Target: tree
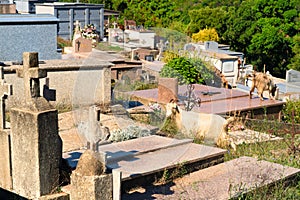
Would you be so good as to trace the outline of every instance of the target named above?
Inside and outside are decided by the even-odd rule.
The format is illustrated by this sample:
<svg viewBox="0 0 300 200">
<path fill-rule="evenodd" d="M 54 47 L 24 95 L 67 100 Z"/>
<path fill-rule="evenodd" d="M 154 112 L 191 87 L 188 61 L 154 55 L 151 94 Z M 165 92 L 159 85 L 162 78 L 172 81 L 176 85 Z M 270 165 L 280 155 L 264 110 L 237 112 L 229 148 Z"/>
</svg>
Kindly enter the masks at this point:
<svg viewBox="0 0 300 200">
<path fill-rule="evenodd" d="M 178 78 L 179 83 L 182 84 L 192 84 L 196 83 L 201 84 L 205 84 L 207 80 L 211 80 L 213 77 L 213 72 L 209 70 L 203 62 L 199 59 L 188 59 L 184 57 L 176 57 L 168 62 L 162 69 L 160 73 L 161 76 L 163 77 Z"/>
<path fill-rule="evenodd" d="M 228 28 L 226 32 L 221 37 L 231 45 L 236 50 L 244 52 L 249 62 L 257 66 L 259 71 L 261 71 L 265 63 L 268 69 L 274 76 L 284 77 L 287 66 L 292 56 L 293 56 L 291 48 L 292 38 L 298 32 L 295 25 L 295 20 L 299 12 L 299 7 L 297 7 L 297 0 L 277 0 L 279 1 L 271 0 L 257 0 L 253 1 L 247 0 L 242 3 L 240 7 L 236 8 L 231 8 L 231 12 L 228 12 L 228 18 L 227 22 Z"/>
<path fill-rule="evenodd" d="M 130 1 L 124 0 L 112 0 L 114 9 L 118 10 L 122 12 L 124 18 L 129 19 L 135 20 L 137 23 L 146 27 L 168 27 L 172 21 L 177 19 L 180 15 L 180 12 L 176 8 L 176 2 L 169 0 L 150 0 L 152 1 L 144 0 L 134 0 Z"/>
<path fill-rule="evenodd" d="M 190 22 L 188 25 L 187 29 L 187 33 L 188 35 L 192 35 L 193 33 L 197 33 L 201 30 L 207 28 L 215 28 L 219 33 L 219 30 L 223 30 L 226 24 L 223 22 L 226 16 L 226 11 L 222 8 L 220 7 L 216 8 L 212 8 L 206 7 L 196 10 L 192 10 L 189 12 Z"/>
<path fill-rule="evenodd" d="M 213 41 L 217 41 L 216 42 L 220 39 L 219 38 L 217 31 L 213 28 L 208 28 L 210 29 L 205 28 L 205 29 L 199 31 L 199 32 L 192 35 L 192 40 L 195 42 Z"/>
</svg>

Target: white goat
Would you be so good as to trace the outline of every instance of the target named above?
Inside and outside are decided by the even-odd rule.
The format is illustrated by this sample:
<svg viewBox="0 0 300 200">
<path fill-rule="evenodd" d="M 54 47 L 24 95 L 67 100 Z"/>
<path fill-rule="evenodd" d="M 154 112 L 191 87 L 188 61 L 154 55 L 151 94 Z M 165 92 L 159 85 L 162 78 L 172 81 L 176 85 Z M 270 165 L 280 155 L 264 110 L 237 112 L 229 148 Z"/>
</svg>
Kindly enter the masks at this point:
<svg viewBox="0 0 300 200">
<path fill-rule="evenodd" d="M 218 115 L 212 114 L 198 113 L 190 111 L 188 112 L 181 109 L 175 102 L 171 100 L 166 106 L 166 117 L 175 120 L 176 125 L 178 129 L 184 134 L 196 138 L 200 138 L 213 140 L 217 146 L 224 148 L 230 146 L 236 151 L 236 145 L 234 144 L 232 139 L 228 137 L 227 130 L 228 124 L 234 120 L 233 116 L 227 120 L 222 117 Z"/>
</svg>

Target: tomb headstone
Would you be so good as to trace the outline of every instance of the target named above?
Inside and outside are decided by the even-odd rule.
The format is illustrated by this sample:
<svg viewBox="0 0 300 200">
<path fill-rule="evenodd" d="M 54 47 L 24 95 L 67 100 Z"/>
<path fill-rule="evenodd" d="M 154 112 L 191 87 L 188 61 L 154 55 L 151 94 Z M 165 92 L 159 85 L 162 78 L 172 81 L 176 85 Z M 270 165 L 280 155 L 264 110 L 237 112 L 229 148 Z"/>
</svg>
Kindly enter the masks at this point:
<svg viewBox="0 0 300 200">
<path fill-rule="evenodd" d="M 107 139 L 109 138 L 110 134 L 108 127 L 103 126 L 100 122 L 100 108 L 94 105 L 89 107 L 88 118 L 88 122 L 83 121 L 79 123 L 78 127 L 79 133 L 80 133 L 86 138 L 87 142 L 87 148 L 96 152 L 98 151 L 98 145 L 107 143 Z"/>
<path fill-rule="evenodd" d="M 11 148 L 13 191 L 23 197 L 31 199 L 36 199 L 41 196 L 49 194 L 56 190 L 59 185 L 59 165 L 62 155 L 62 142 L 58 134 L 58 115 L 57 110 L 52 108 L 49 103 L 41 96 L 39 90 L 40 86 L 39 79 L 46 77 L 47 72 L 38 68 L 38 53 L 34 52 L 25 52 L 23 55 L 23 68 L 17 70 L 17 74 L 19 77 L 23 77 L 24 82 L 25 104 L 11 109 Z"/>
<path fill-rule="evenodd" d="M 113 200 L 112 194 L 113 196 L 112 188 L 113 190 L 113 181 L 112 174 L 105 174 L 106 169 L 105 166 L 106 161 L 105 156 L 107 155 L 97 153 L 90 150 L 86 150 L 81 156 L 78 162 L 76 170 L 72 172 L 71 179 L 71 187 L 72 185 L 70 196 L 71 199 L 90 200 L 99 200 L 97 199 L 106 200 Z"/>
<path fill-rule="evenodd" d="M 75 53 L 90 52 L 92 51 L 92 41 L 88 39 L 83 38 L 79 37 L 81 38 L 77 38 L 74 43 L 75 47 L 74 45 L 74 51 Z"/>
<path fill-rule="evenodd" d="M 169 103 L 171 99 L 175 99 L 174 100 L 178 98 L 178 79 L 174 78 L 159 78 L 158 85 L 158 102 L 161 103 Z"/>
<path fill-rule="evenodd" d="M 287 83 L 296 82 L 300 82 L 300 72 L 295 70 L 291 70 L 293 69 L 289 70 L 286 72 L 286 81 Z"/>
</svg>

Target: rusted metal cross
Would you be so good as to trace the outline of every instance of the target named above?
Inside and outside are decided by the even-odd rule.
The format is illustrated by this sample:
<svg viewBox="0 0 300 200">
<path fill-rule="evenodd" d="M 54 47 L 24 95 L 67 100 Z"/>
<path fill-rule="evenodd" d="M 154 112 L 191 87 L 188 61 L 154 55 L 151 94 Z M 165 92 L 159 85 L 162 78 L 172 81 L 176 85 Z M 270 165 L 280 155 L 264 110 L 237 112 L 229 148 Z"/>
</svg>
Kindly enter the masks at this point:
<svg viewBox="0 0 300 200">
<path fill-rule="evenodd" d="M 11 84 L 7 84 L 4 79 L 4 75 L 3 68 L 4 67 L 0 66 L 0 93 L 1 97 L 0 102 L 1 102 L 0 109 L 0 130 L 2 130 L 6 128 L 5 123 L 5 115 L 6 117 L 5 110 L 5 98 L 6 100 L 8 96 L 12 95 L 12 86 Z"/>
<path fill-rule="evenodd" d="M 24 52 L 23 55 L 23 68 L 17 69 L 17 76 L 21 78 L 24 78 L 24 85 L 25 101 L 28 102 L 33 98 L 41 97 L 40 96 L 40 83 L 39 79 L 47 77 L 47 71 L 39 68 L 38 53 L 36 52 Z"/>
</svg>

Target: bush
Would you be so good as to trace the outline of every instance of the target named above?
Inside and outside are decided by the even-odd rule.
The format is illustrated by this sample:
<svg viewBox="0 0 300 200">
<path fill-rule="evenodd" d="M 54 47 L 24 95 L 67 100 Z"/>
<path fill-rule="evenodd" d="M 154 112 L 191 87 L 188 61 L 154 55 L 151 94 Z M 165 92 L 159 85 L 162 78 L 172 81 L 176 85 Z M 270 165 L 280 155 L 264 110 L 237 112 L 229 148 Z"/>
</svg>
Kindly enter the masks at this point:
<svg viewBox="0 0 300 200">
<path fill-rule="evenodd" d="M 136 138 L 143 137 L 151 135 L 151 132 L 147 129 L 142 129 L 141 127 L 133 125 L 130 125 L 125 129 L 120 130 L 122 129 L 115 130 L 111 132 L 110 141 L 117 142 L 124 141 Z"/>
<path fill-rule="evenodd" d="M 71 41 L 63 39 L 64 38 L 58 37 L 57 38 L 57 46 L 58 48 L 71 47 L 72 45 Z"/>
<path fill-rule="evenodd" d="M 284 107 L 283 112 L 284 116 L 283 116 L 285 121 L 289 123 L 294 123 L 299 124 L 300 122 L 300 100 L 295 101 L 289 100 L 291 101 L 287 101 L 286 105 Z"/>
<path fill-rule="evenodd" d="M 160 73 L 161 77 L 178 78 L 179 85 L 180 84 L 195 84 L 193 83 L 201 84 L 205 84 L 207 80 L 211 80 L 213 77 L 213 73 L 205 64 L 205 63 L 200 60 L 195 58 L 191 59 L 183 57 L 175 57 L 175 58 L 169 61 L 162 69 Z"/>
</svg>

